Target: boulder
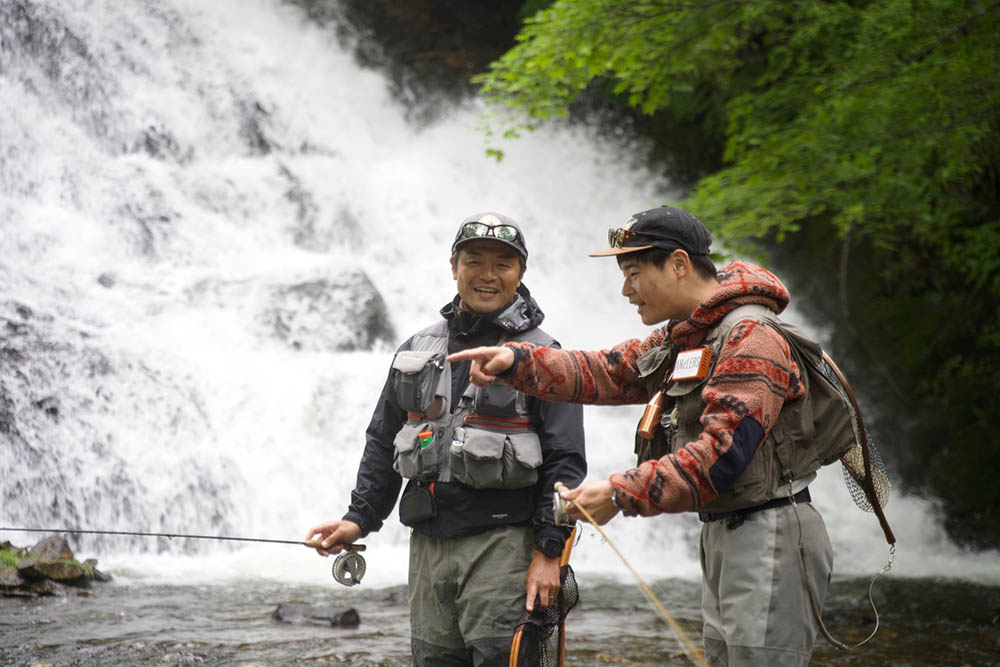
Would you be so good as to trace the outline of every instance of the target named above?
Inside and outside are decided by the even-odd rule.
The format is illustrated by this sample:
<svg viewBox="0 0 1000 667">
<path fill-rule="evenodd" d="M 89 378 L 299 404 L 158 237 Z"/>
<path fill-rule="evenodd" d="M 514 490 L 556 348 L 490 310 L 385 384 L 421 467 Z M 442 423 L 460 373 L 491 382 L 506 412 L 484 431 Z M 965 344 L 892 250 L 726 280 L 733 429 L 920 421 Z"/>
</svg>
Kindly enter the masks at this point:
<svg viewBox="0 0 1000 667">
<path fill-rule="evenodd" d="M 20 576 L 16 567 L 5 563 L 0 563 L 0 589 L 8 589 L 21 586 L 24 582 L 23 578 Z"/>
<path fill-rule="evenodd" d="M 84 568 L 79 564 L 70 560 L 44 560 L 29 558 L 19 562 L 17 566 L 18 573 L 24 580 L 33 581 L 46 579 L 69 585 L 88 587 L 90 581 Z"/>
<path fill-rule="evenodd" d="M 40 559 L 47 560 L 70 560 L 75 557 L 67 542 L 64 538 L 58 535 L 49 535 L 38 542 L 30 548 L 30 553 Z"/>
<path fill-rule="evenodd" d="M 89 559 L 82 564 L 76 561 L 64 539 L 51 535 L 30 548 L 20 548 L 6 542 L 0 548 L 12 555 L 16 564 L 0 561 L 0 595 L 8 597 L 24 597 L 80 595 L 89 595 L 89 589 L 92 581 L 110 582 L 111 577 L 97 570 L 97 560 Z"/>
<path fill-rule="evenodd" d="M 292 624 L 303 624 L 307 623 L 345 627 L 357 627 L 360 623 L 360 616 L 354 608 L 338 608 L 328 605 L 311 605 L 304 603 L 291 601 L 281 603 L 272 614 L 273 619 L 280 622 Z"/>
<path fill-rule="evenodd" d="M 94 580 L 100 582 L 110 582 L 113 578 L 108 574 L 101 571 L 97 568 L 97 559 L 86 559 L 83 564 L 84 568 L 90 571 Z"/>
</svg>

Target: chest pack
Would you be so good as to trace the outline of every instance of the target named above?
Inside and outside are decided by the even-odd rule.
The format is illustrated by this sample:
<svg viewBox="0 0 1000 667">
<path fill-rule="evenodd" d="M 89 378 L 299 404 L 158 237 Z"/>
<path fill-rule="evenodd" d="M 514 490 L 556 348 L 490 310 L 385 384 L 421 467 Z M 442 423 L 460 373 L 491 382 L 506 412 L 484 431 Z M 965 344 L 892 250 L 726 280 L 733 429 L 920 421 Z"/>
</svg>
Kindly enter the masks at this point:
<svg viewBox="0 0 1000 667">
<path fill-rule="evenodd" d="M 407 420 L 394 439 L 394 467 L 403 477 L 424 481 L 460 482 L 474 488 L 518 489 L 532 486 L 538 481 L 538 469 L 542 462 L 541 442 L 532 426 L 526 397 L 500 382 L 479 388 L 469 382 L 461 396 L 453 397 L 450 364 L 445 360 L 448 342 L 447 322 L 443 321 L 414 335 L 411 349 L 398 351 L 392 363 L 392 384 L 400 405 L 407 413 Z M 552 339 L 533 329 L 510 338 L 543 344 L 552 344 Z"/>
<path fill-rule="evenodd" d="M 650 395 L 662 390 L 665 400 L 659 428 L 648 438 L 637 436 L 636 451 L 639 463 L 674 452 L 698 437 L 703 427 L 699 420 L 705 406 L 700 393 L 714 370 L 720 352 L 733 327 L 740 321 L 753 320 L 771 327 L 783 337 L 798 368 L 805 387 L 804 395 L 785 403 L 774 425 L 741 477 L 705 509 L 712 511 L 732 510 L 765 502 L 775 497 L 786 483 L 812 473 L 820 467 L 840 460 L 844 463 L 845 477 L 864 469 L 862 444 L 869 445 L 855 402 L 839 371 L 817 342 L 793 325 L 783 322 L 765 306 L 747 305 L 732 310 L 706 337 L 705 344 L 711 351 L 711 366 L 706 378 L 674 382 L 669 374 L 676 362 L 676 351 L 667 346 L 652 351 L 639 360 L 640 372 L 645 378 Z M 878 500 L 883 506 L 888 494 L 888 482 L 883 469 L 884 497 Z"/>
</svg>

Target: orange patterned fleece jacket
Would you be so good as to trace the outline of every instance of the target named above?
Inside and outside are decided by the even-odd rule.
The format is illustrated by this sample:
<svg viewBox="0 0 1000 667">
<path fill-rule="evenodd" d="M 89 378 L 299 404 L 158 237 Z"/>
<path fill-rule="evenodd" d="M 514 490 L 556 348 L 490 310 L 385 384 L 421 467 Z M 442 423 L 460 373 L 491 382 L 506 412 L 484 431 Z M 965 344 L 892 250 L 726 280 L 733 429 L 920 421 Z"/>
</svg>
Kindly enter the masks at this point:
<svg viewBox="0 0 1000 667">
<path fill-rule="evenodd" d="M 784 403 L 805 393 L 798 371 L 783 337 L 769 326 L 745 320 L 734 327 L 721 350 L 714 369 L 701 394 L 706 406 L 700 420 L 703 428 L 697 439 L 659 460 L 646 461 L 637 467 L 609 478 L 628 514 L 650 515 L 693 510 L 715 499 L 742 474 L 759 445 L 770 431 Z M 778 314 L 788 305 L 789 293 L 778 278 L 765 269 L 746 262 L 733 262 L 720 271 L 720 286 L 687 319 L 670 322 L 651 333 L 645 340 L 631 339 L 602 351 L 576 351 L 540 347 L 527 343 L 506 343 L 515 350 L 515 365 L 504 380 L 521 391 L 555 401 L 601 404 L 645 403 L 650 398 L 643 379 L 639 378 L 636 360 L 644 353 L 663 344 L 674 344 L 682 350 L 700 346 L 708 331 L 736 306 L 760 303 Z"/>
</svg>

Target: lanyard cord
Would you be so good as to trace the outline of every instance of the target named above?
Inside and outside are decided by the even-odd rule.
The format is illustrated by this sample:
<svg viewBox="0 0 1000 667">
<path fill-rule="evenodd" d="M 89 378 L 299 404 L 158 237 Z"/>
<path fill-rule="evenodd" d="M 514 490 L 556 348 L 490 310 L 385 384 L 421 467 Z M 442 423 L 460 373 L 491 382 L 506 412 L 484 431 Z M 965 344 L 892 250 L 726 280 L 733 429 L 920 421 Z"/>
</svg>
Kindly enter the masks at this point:
<svg viewBox="0 0 1000 667">
<path fill-rule="evenodd" d="M 880 623 L 879 613 L 873 598 L 873 589 L 876 582 L 882 575 L 890 571 L 895 557 L 895 543 L 890 543 L 888 560 L 881 570 L 874 575 L 870 582 L 868 589 L 868 599 L 875 618 L 874 628 L 866 638 L 856 644 L 848 645 L 832 636 L 822 618 L 822 610 L 812 585 L 811 577 L 806 556 L 806 548 L 802 534 L 802 525 L 798 510 L 797 504 L 791 494 L 791 485 L 789 481 L 789 493 L 792 500 L 792 506 L 798 527 L 799 538 L 797 546 L 802 567 L 805 587 L 807 588 L 814 617 L 824 637 L 834 646 L 843 650 L 851 650 L 859 648 L 870 641 L 878 631 Z"/>
</svg>

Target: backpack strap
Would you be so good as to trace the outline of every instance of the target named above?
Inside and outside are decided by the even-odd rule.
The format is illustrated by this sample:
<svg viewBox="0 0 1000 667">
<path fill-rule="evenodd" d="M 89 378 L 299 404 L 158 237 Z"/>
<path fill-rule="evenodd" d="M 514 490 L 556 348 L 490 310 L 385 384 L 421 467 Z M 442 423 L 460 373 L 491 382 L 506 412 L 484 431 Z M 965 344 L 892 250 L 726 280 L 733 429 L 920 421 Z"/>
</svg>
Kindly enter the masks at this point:
<svg viewBox="0 0 1000 667">
<path fill-rule="evenodd" d="M 724 316 L 715 329 L 721 331 L 725 331 L 725 336 L 734 327 L 737 322 L 747 319 L 760 320 L 779 321 L 777 315 L 767 307 L 759 304 L 747 304 L 738 306 Z"/>
<path fill-rule="evenodd" d="M 777 331 L 789 346 L 789 354 L 794 362 L 795 356 L 791 344 L 782 328 L 782 324 L 776 313 L 765 306 L 758 304 L 748 304 L 738 306 L 724 316 L 710 336 L 717 339 L 718 350 L 721 348 L 732 329 L 738 323 L 745 320 L 752 320 L 765 323 Z M 792 476 L 792 456 L 790 450 L 793 438 L 786 431 L 786 427 L 784 421 L 779 417 L 772 426 L 769 435 L 774 441 L 775 454 L 781 469 L 780 475 L 783 480 L 790 480 Z M 805 369 L 800 369 L 801 373 L 805 373 Z"/>
</svg>

